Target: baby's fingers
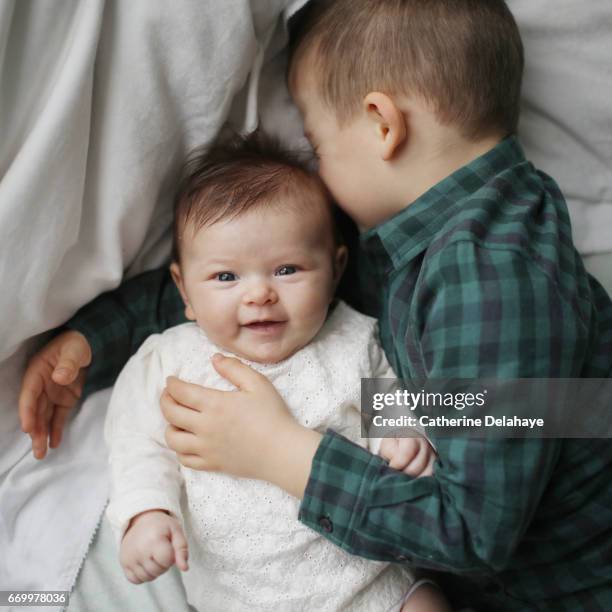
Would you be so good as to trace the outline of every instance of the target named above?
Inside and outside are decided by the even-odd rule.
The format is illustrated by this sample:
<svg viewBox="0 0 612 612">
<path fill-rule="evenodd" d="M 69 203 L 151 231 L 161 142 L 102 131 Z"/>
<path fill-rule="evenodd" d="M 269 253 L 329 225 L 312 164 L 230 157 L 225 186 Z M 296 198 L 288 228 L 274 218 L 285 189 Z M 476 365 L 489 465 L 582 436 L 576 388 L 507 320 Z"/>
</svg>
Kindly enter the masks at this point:
<svg viewBox="0 0 612 612">
<path fill-rule="evenodd" d="M 151 575 L 143 565 L 139 563 L 132 565 L 131 570 L 138 580 L 136 584 L 150 581 L 154 580 L 157 576 Z"/>
<path fill-rule="evenodd" d="M 124 573 L 129 582 L 133 584 L 140 584 L 141 582 L 136 576 L 132 570 L 128 568 L 124 568 Z"/>
<path fill-rule="evenodd" d="M 173 524 L 171 528 L 172 545 L 174 550 L 174 557 L 177 567 L 182 571 L 186 571 L 189 569 L 188 564 L 188 545 L 181 527 Z"/>
<path fill-rule="evenodd" d="M 164 535 L 155 542 L 150 557 L 156 564 L 164 569 L 164 571 L 173 565 L 175 561 L 175 552 L 170 535 Z"/>
<path fill-rule="evenodd" d="M 158 577 L 167 571 L 169 567 L 164 567 L 157 562 L 153 556 L 141 562 L 141 565 L 143 568 L 151 578 L 150 579 L 152 580 Z"/>
</svg>

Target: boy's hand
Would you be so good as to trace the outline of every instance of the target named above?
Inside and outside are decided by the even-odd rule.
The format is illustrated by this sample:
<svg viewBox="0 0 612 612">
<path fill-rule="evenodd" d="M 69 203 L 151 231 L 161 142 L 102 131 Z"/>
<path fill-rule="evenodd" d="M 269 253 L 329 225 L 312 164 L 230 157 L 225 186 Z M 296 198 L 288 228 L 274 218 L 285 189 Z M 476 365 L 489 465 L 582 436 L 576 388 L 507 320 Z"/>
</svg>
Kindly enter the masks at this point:
<svg viewBox="0 0 612 612">
<path fill-rule="evenodd" d="M 161 398 L 162 413 L 170 424 L 166 433 L 166 441 L 169 447 L 176 452 L 179 460 L 184 466 L 198 470 L 219 471 L 241 477 L 261 479 L 277 485 L 296 497 L 302 496 L 308 480 L 312 460 L 321 438 L 320 434 L 299 425 L 288 410 L 282 398 L 267 378 L 235 359 L 220 356 L 213 357 L 213 365 L 222 376 L 239 388 L 235 391 L 219 391 L 184 382 L 172 377 L 167 380 L 167 386 Z"/>
<path fill-rule="evenodd" d="M 60 334 L 33 356 L 29 362 L 23 378 L 19 399 L 19 413 L 22 430 L 31 436 L 34 455 L 38 460 L 46 456 L 48 442 L 52 449 L 60 444 L 63 429 L 70 411 L 77 403 L 81 395 L 85 378 L 85 368 L 91 363 L 91 351 L 88 341 L 81 333 L 71 330 Z"/>
<path fill-rule="evenodd" d="M 175 563 L 181 571 L 188 571 L 188 547 L 186 539 L 179 521 L 174 517 L 162 510 L 151 510 L 142 513 L 133 518 L 124 536 L 120 546 L 120 563 L 128 580 L 134 584 L 138 584 L 153 580 L 165 572 Z"/>
<path fill-rule="evenodd" d="M 389 461 L 390 467 L 414 477 L 429 476 L 433 475 L 433 467 L 436 457 L 436 453 L 426 439 L 419 437 L 413 437 L 409 438 L 383 438 L 379 453 L 381 457 Z"/>
</svg>

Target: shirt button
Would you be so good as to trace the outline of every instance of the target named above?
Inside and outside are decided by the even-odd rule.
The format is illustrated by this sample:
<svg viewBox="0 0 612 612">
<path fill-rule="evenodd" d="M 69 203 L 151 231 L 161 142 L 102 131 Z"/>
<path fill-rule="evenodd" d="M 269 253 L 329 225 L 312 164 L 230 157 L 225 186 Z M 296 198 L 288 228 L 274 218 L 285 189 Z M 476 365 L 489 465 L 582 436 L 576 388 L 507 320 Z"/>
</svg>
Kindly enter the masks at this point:
<svg viewBox="0 0 612 612">
<path fill-rule="evenodd" d="M 325 531 L 329 533 L 333 532 L 333 526 L 332 522 L 329 517 L 325 516 L 323 516 L 319 518 L 319 524 L 323 529 Z"/>
</svg>

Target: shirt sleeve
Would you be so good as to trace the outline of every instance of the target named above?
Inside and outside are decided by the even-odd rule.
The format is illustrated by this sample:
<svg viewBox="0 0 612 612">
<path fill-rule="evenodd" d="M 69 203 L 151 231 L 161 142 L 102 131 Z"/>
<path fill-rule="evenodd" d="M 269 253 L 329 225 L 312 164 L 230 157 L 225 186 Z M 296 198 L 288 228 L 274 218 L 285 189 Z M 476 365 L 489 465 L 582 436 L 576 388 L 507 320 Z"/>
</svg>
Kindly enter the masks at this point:
<svg viewBox="0 0 612 612">
<path fill-rule="evenodd" d="M 164 372 L 159 350 L 160 336 L 150 338 L 130 360 L 119 376 L 112 394 L 105 424 L 105 439 L 109 452 L 110 478 L 110 502 L 106 513 L 117 537 L 120 541 L 132 517 L 147 510 L 158 509 L 166 510 L 181 520 L 180 497 L 182 478 L 176 454 L 165 445 L 164 435 L 167 424 L 160 410 L 159 400 L 165 379 L 171 372 Z"/>
<path fill-rule="evenodd" d="M 88 369 L 84 394 L 87 395 L 99 389 L 111 386 L 130 357 L 149 336 L 186 321 L 182 300 L 167 268 L 163 267 L 137 276 L 122 283 L 117 289 L 102 294 L 94 300 L 80 309 L 65 327 L 81 332 L 87 339 L 92 351 L 92 362 Z"/>
<path fill-rule="evenodd" d="M 388 361 L 380 342 L 378 325 L 374 325 L 368 345 L 368 361 L 362 374 L 362 377 L 398 380 L 398 376 Z M 375 454 L 379 454 L 382 442 L 382 438 L 372 437 L 368 437 L 368 449 Z M 421 436 L 427 439 L 435 450 L 435 445 L 432 444 L 422 427 L 419 426 L 410 428 L 406 427 L 402 428 L 403 435 L 406 435 L 407 430 L 412 430 L 415 436 Z M 388 437 L 403 437 L 400 435 L 396 436 L 385 436 Z"/>
<path fill-rule="evenodd" d="M 379 560 L 408 562 L 424 568 L 445 571 L 495 573 L 506 567 L 534 514 L 560 454 L 561 440 L 434 438 L 439 457 L 433 477 L 415 479 L 387 467 L 382 460 L 328 430 L 316 452 L 300 512 L 301 521 L 353 554 Z M 413 322 L 422 347 L 428 378 L 466 378 L 579 377 L 585 344 L 585 325 L 548 274 L 518 254 L 505 251 L 481 253 L 475 245 L 464 243 L 447 247 L 426 276 L 421 298 L 420 319 Z"/>
</svg>

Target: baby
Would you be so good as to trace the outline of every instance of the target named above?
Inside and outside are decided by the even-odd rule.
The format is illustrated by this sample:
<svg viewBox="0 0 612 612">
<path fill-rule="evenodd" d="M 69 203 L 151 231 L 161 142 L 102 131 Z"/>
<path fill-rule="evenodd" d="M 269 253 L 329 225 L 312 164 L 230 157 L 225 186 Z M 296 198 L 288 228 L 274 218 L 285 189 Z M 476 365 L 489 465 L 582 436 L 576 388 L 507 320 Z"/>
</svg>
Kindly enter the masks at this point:
<svg viewBox="0 0 612 612">
<path fill-rule="evenodd" d="M 108 517 L 119 537 L 121 564 L 129 581 L 137 583 L 154 579 L 174 564 L 187 573 L 183 574 L 189 602 L 198 609 L 225 610 L 259 609 L 290 610 L 447 610 L 439 593 L 427 581 L 415 582 L 414 577 L 398 565 L 370 561 L 349 555 L 297 521 L 299 501 L 272 484 L 183 468 L 165 443 L 166 425 L 158 403 L 168 375 L 224 391 L 233 387 L 215 371 L 213 356 L 220 351 L 236 356 L 271 380 L 301 424 L 324 432 L 329 427 L 362 445 L 359 403 L 361 377 L 395 377 L 378 342 L 376 321 L 333 299 L 334 291 L 345 266 L 346 250 L 335 233 L 329 196 L 319 179 L 300 161 L 256 133 L 245 139 L 234 137 L 191 159 L 176 202 L 172 273 L 190 321 L 149 338 L 123 369 L 112 395 L 105 430 L 110 456 L 112 486 Z M 415 438 L 382 441 L 382 451 L 394 466 L 416 476 L 430 474 L 435 455 L 427 441 L 415 434 Z M 368 441 L 375 452 L 379 444 Z"/>
</svg>

